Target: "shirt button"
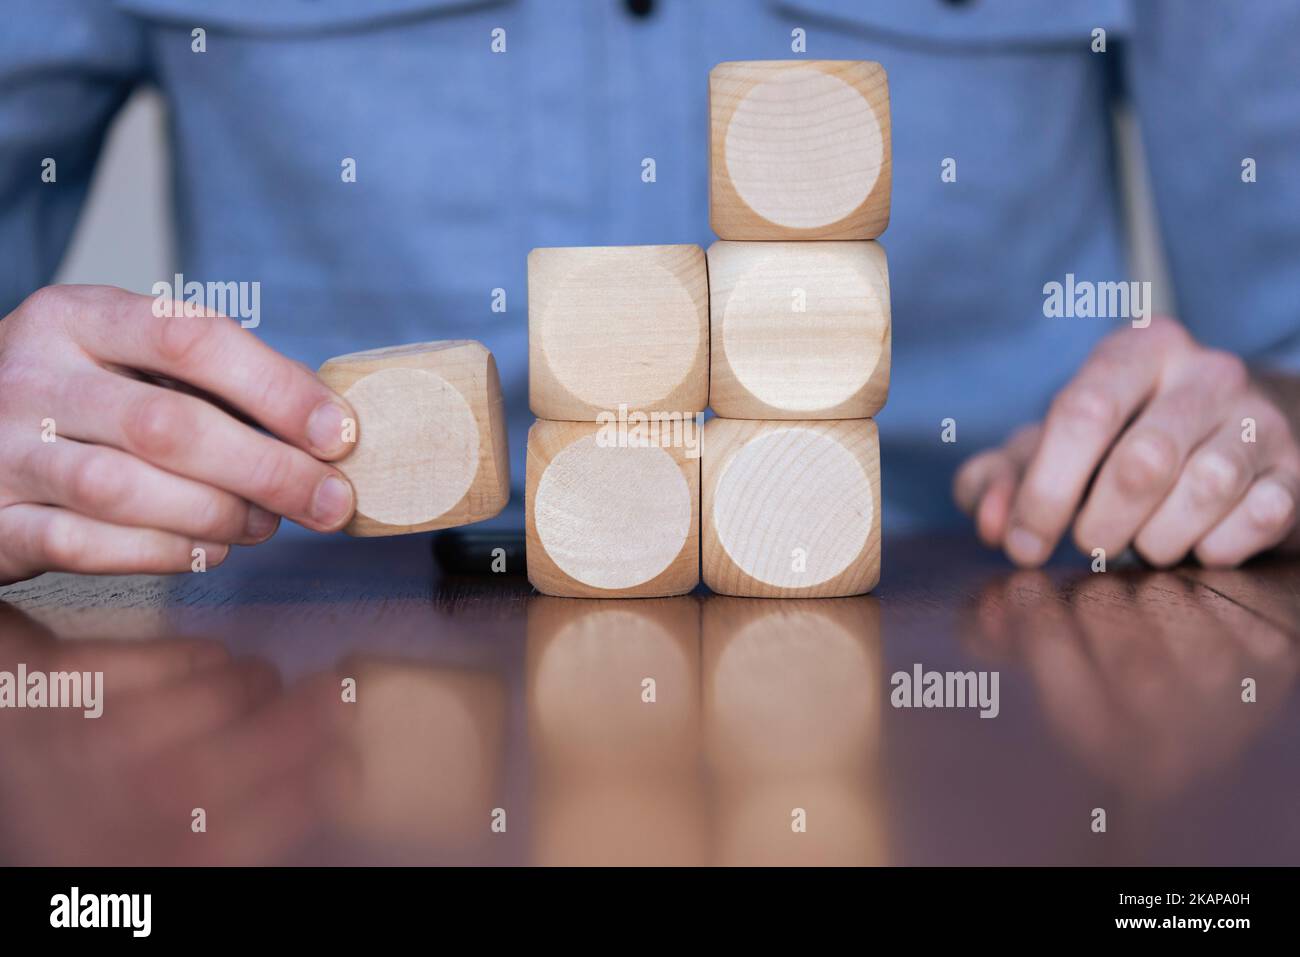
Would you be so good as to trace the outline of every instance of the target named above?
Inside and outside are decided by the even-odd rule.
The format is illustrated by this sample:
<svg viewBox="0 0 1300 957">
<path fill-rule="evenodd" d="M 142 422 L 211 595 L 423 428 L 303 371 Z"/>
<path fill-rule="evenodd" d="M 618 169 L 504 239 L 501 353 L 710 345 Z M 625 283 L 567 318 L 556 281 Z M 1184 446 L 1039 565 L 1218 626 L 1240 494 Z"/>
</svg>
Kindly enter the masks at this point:
<svg viewBox="0 0 1300 957">
<path fill-rule="evenodd" d="M 654 7 L 653 0 L 625 0 L 625 6 L 628 12 L 633 16 L 639 18 L 646 18 L 652 14 Z"/>
</svg>

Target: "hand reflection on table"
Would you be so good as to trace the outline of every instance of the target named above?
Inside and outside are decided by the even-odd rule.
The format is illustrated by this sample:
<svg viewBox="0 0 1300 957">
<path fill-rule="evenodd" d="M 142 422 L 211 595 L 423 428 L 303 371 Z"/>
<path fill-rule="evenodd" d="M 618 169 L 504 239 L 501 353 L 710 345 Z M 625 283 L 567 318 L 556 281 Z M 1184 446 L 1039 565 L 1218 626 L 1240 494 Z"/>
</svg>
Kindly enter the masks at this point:
<svg viewBox="0 0 1300 957">
<path fill-rule="evenodd" d="M 1043 572 L 1019 572 L 985 585 L 966 619 L 965 639 L 983 656 L 1023 662 L 1032 678 L 1049 725 L 1094 774 L 1140 802 L 1159 802 L 1174 796 L 1198 778 L 1230 761 L 1276 713 L 1295 680 L 1300 658 L 1295 640 L 1269 622 L 1207 587 L 1174 573 L 1122 570 L 1056 583 Z M 1258 702 L 1247 704 L 1241 699 L 1245 677 L 1257 682 Z"/>
<path fill-rule="evenodd" d="M 328 816 L 324 803 L 347 770 L 327 728 L 304 704 L 320 696 L 310 683 L 285 693 L 272 667 L 256 660 L 234 660 L 219 643 L 195 639 L 62 641 L 14 607 L 0 603 L 0 670 L 13 672 L 20 661 L 30 672 L 103 671 L 103 715 L 87 720 L 80 709 L 29 709 L 0 711 L 0 857 L 8 864 L 244 864 L 273 862 L 300 847 Z M 191 827 L 195 807 L 206 813 L 206 833 L 196 833 Z"/>
<path fill-rule="evenodd" d="M 712 598 L 704 600 L 579 600 L 533 598 L 528 607 L 527 709 L 534 764 L 534 859 L 542 864 L 879 864 L 886 857 L 876 780 L 881 688 L 878 605 L 872 598 L 809 601 Z M 796 814 L 806 823 L 806 831 L 795 832 Z"/>
</svg>

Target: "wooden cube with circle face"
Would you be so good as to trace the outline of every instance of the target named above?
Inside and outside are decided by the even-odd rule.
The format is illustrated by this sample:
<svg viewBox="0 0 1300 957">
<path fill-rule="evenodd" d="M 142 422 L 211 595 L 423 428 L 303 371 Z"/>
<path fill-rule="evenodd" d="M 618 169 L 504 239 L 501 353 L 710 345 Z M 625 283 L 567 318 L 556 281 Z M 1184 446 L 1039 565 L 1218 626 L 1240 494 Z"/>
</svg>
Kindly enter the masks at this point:
<svg viewBox="0 0 1300 957">
<path fill-rule="evenodd" d="M 562 597 L 663 597 L 690 592 L 699 581 L 699 505 L 700 481 L 699 436 L 695 435 L 694 450 L 686 443 L 642 444 L 621 441 L 601 424 L 541 420 L 530 429 L 527 447 L 526 504 L 527 564 L 529 581 L 542 593 Z"/>
<path fill-rule="evenodd" d="M 533 249 L 528 258 L 529 322 L 529 395 L 532 412 L 543 419 L 591 422 L 600 414 L 626 406 L 629 410 L 701 413 L 708 404 L 708 286 L 704 250 L 694 245 L 551 248 Z"/>
<path fill-rule="evenodd" d="M 876 242 L 718 242 L 708 250 L 711 306 L 711 406 L 718 415 L 729 418 L 766 419 L 839 419 L 872 417 L 884 406 L 888 391 L 891 355 L 891 327 L 888 270 L 884 249 Z"/>
<path fill-rule="evenodd" d="M 323 382 L 347 400 L 357 413 L 356 447 L 337 465 L 356 489 L 356 515 L 344 531 L 355 536 L 382 536 L 445 528 L 479 521 L 497 515 L 509 501 L 509 461 L 503 400 L 494 358 L 482 344 L 471 340 L 453 340 L 375 349 L 329 359 L 318 371 Z"/>
<path fill-rule="evenodd" d="M 734 240 L 774 240 L 873 239 L 884 231 L 889 222 L 891 178 L 891 139 L 887 77 L 879 63 L 860 61 L 796 60 L 725 62 L 710 71 L 710 204 L 712 229 L 720 238 Z"/>
<path fill-rule="evenodd" d="M 713 418 L 704 426 L 702 494 L 703 580 L 714 592 L 743 597 L 837 597 L 866 593 L 879 582 L 881 510 L 878 431 L 873 420 L 764 421 Z"/>
</svg>

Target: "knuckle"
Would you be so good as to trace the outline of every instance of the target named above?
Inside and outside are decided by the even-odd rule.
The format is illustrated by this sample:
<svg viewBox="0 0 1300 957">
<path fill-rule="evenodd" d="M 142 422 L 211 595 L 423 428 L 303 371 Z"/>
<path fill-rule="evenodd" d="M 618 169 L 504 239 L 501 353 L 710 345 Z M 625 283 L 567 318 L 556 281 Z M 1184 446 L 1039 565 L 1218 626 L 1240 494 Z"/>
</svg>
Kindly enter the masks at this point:
<svg viewBox="0 0 1300 957">
<path fill-rule="evenodd" d="M 1069 490 L 1059 482 L 1041 473 L 1033 474 L 1033 469 L 1023 485 L 1015 509 L 1017 517 L 1033 528 L 1043 528 L 1052 524 L 1050 517 L 1056 515 L 1063 515 L 1071 509 L 1073 503 Z"/>
<path fill-rule="evenodd" d="M 1189 490 L 1194 503 L 1203 504 L 1222 501 L 1235 493 L 1243 481 L 1246 471 L 1244 464 L 1234 457 L 1219 451 L 1206 451 L 1196 456 L 1188 466 Z"/>
<path fill-rule="evenodd" d="M 295 390 L 300 392 L 299 385 L 301 380 L 295 366 L 289 363 L 273 362 L 267 367 L 264 374 L 259 377 L 254 393 L 255 409 L 260 410 L 273 410 L 282 407 L 288 403 L 290 397 L 295 395 Z"/>
<path fill-rule="evenodd" d="M 1129 491 L 1147 491 L 1167 485 L 1173 478 L 1179 463 L 1178 449 L 1174 441 L 1165 433 L 1150 431 L 1139 435 L 1124 444 L 1117 454 L 1117 477 L 1121 486 Z"/>
<path fill-rule="evenodd" d="M 1260 403 L 1258 408 L 1254 415 L 1256 431 L 1266 436 L 1290 435 L 1290 424 L 1285 414 L 1270 402 L 1265 401 Z"/>
<path fill-rule="evenodd" d="M 1179 322 L 1168 316 L 1154 316 L 1147 329 L 1128 329 L 1123 332 L 1133 334 L 1144 333 L 1156 339 L 1159 344 L 1168 347 L 1184 347 L 1192 342 L 1191 336 Z"/>
<path fill-rule="evenodd" d="M 66 568 L 76 566 L 84 555 L 87 547 L 87 540 L 79 523 L 75 521 L 70 513 L 56 512 L 50 516 L 41 534 L 40 551 L 50 566 L 57 568 Z"/>
<path fill-rule="evenodd" d="M 1052 402 L 1048 415 L 1049 422 L 1055 426 L 1104 428 L 1114 424 L 1119 409 L 1114 399 L 1103 390 L 1095 386 L 1075 384 L 1068 386 L 1058 394 Z"/>
<path fill-rule="evenodd" d="M 1210 350 L 1203 353 L 1195 363 L 1197 379 L 1203 384 L 1216 386 L 1229 391 L 1240 391 L 1246 387 L 1250 379 L 1249 371 L 1244 360 L 1232 353 L 1218 350 Z"/>
<path fill-rule="evenodd" d="M 176 396 L 161 390 L 137 402 L 126 423 L 127 439 L 131 447 L 148 458 L 170 458 L 178 449 L 186 433 L 186 416 L 183 408 Z"/>
<path fill-rule="evenodd" d="M 0 400 L 6 400 L 6 406 L 14 400 L 24 397 L 30 399 L 50 394 L 49 373 L 43 368 L 39 357 L 33 354 L 24 346 L 6 347 L 4 358 L 0 362 Z M 5 319 L 6 324 L 13 320 Z"/>
<path fill-rule="evenodd" d="M 60 316 L 67 306 L 70 296 L 65 287 L 53 285 L 40 288 L 31 293 L 19 306 L 18 313 L 24 316 L 33 317 Z"/>
<path fill-rule="evenodd" d="M 202 362 L 208 344 L 216 333 L 217 324 L 204 318 L 187 316 L 182 314 L 164 318 L 156 325 L 154 346 L 157 353 L 164 362 L 174 367 L 189 368 Z"/>
<path fill-rule="evenodd" d="M 75 468 L 70 485 L 71 496 L 79 508 L 94 512 L 100 511 L 121 501 L 129 491 L 116 456 L 103 450 L 92 452 Z"/>
</svg>

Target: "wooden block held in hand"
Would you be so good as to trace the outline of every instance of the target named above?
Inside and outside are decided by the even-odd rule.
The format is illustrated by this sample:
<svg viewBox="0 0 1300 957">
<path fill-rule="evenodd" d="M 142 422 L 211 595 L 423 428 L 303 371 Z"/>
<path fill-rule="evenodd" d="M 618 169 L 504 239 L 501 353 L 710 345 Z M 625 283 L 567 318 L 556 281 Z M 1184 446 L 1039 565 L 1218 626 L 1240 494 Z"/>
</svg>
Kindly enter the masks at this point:
<svg viewBox="0 0 1300 957">
<path fill-rule="evenodd" d="M 528 580 L 542 593 L 562 597 L 663 597 L 690 592 L 698 582 L 700 463 L 697 433 L 693 450 L 682 445 L 622 447 L 602 438 L 602 426 L 592 423 L 537 421 L 529 432 L 527 450 L 526 507 Z"/>
<path fill-rule="evenodd" d="M 382 348 L 329 359 L 318 372 L 323 381 L 350 402 L 358 416 L 357 445 L 338 465 L 357 491 L 357 514 L 344 531 L 357 536 L 394 535 L 463 525 L 492 517 L 503 509 L 509 498 L 509 460 L 502 393 L 494 358 L 483 345 L 469 339 Z"/>
<path fill-rule="evenodd" d="M 889 220 L 891 179 L 890 116 L 886 73 L 879 63 L 864 61 L 796 60 L 722 62 L 710 72 L 710 196 L 712 228 L 720 238 L 736 240 L 872 239 L 884 232 Z"/>
<path fill-rule="evenodd" d="M 694 245 L 534 248 L 528 258 L 530 407 L 542 419 L 585 421 L 625 404 L 630 410 L 699 413 L 708 405 L 708 289 L 704 250 Z"/>
<path fill-rule="evenodd" d="M 839 419 L 871 417 L 884 406 L 889 386 L 891 339 L 889 284 L 885 251 L 876 242 L 828 242 L 822 243 L 717 241 L 708 251 L 711 306 L 711 405 L 716 414 L 729 418 L 768 419 Z"/>
<path fill-rule="evenodd" d="M 703 573 L 705 583 L 716 593 L 750 597 L 833 597 L 860 594 L 872 589 L 879 580 L 881 510 L 878 431 L 873 420 L 764 421 L 713 418 L 705 425 L 702 486 Z"/>
</svg>

